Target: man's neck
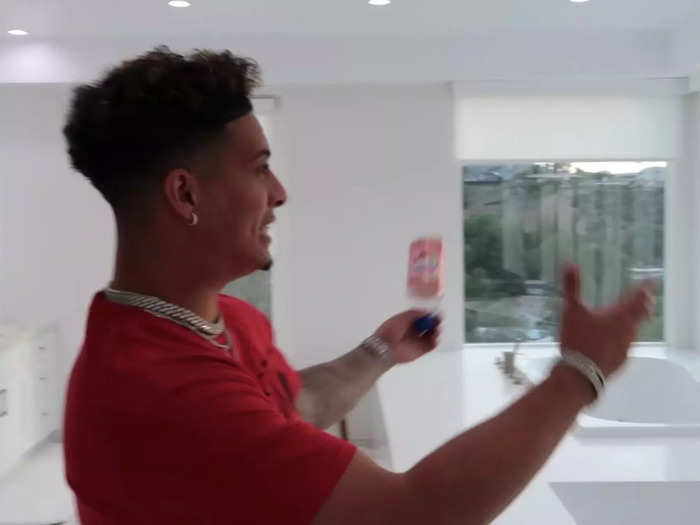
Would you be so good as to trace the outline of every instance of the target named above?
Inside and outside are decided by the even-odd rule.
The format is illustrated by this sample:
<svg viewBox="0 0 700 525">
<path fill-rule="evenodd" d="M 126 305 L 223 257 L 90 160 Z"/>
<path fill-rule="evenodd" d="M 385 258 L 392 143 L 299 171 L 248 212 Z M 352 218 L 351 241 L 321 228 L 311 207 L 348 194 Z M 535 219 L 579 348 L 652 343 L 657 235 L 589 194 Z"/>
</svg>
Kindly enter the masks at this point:
<svg viewBox="0 0 700 525">
<path fill-rule="evenodd" d="M 202 281 L 201 276 L 207 274 L 199 268 L 187 267 L 187 257 L 171 257 L 156 250 L 138 250 L 133 247 L 127 247 L 120 241 L 116 259 L 114 279 L 111 284 L 113 288 L 157 297 L 172 304 L 188 309 L 209 322 L 216 322 L 219 317 L 218 295 L 219 287 Z"/>
</svg>

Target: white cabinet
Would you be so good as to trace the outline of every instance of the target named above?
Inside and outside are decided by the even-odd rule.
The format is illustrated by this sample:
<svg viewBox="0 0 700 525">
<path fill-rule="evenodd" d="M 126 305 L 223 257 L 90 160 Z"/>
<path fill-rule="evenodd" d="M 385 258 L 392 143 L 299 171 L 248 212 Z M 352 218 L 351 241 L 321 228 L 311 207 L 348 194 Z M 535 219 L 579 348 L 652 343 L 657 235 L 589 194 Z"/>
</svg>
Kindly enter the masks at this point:
<svg viewBox="0 0 700 525">
<path fill-rule="evenodd" d="M 0 419 L 0 475 L 14 464 L 24 451 L 22 444 L 24 437 L 25 417 L 22 413 L 22 407 L 25 390 L 25 382 L 18 372 L 20 368 L 19 357 L 23 351 L 20 343 L 15 343 L 0 350 L 0 388 L 3 392 L 5 409 L 4 415 Z"/>
<path fill-rule="evenodd" d="M 60 401 L 58 400 L 57 373 L 59 346 L 58 330 L 53 326 L 34 332 L 26 332 L 15 337 L 0 348 L 0 397 L 5 398 L 0 403 L 5 408 L 4 414 L 0 416 L 0 476 L 10 468 L 29 450 L 58 428 L 60 421 Z"/>
<path fill-rule="evenodd" d="M 59 334 L 57 329 L 48 328 L 38 334 L 36 338 L 30 342 L 29 355 L 30 362 L 29 367 L 32 371 L 30 382 L 35 403 L 35 412 L 38 412 L 38 421 L 37 432 L 41 439 L 60 427 L 61 413 L 61 405 L 59 397 L 58 372 L 59 360 Z"/>
</svg>

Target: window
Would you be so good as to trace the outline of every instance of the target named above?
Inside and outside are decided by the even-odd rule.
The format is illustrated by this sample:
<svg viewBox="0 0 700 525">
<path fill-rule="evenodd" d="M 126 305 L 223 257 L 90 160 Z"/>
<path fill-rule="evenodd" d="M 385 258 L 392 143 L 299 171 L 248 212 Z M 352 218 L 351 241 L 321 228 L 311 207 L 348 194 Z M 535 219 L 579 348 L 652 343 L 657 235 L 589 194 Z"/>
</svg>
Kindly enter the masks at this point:
<svg viewBox="0 0 700 525">
<path fill-rule="evenodd" d="M 553 341 L 557 339 L 560 308 L 560 267 L 566 261 L 576 262 L 582 269 L 584 298 L 590 305 L 601 305 L 613 301 L 634 281 L 650 278 L 658 281 L 657 306 L 651 321 L 643 327 L 637 339 L 644 341 L 663 341 L 664 213 L 664 188 L 668 169 L 667 162 L 535 162 L 518 164 L 467 164 L 462 167 L 463 187 L 466 339 L 470 343 Z"/>
</svg>

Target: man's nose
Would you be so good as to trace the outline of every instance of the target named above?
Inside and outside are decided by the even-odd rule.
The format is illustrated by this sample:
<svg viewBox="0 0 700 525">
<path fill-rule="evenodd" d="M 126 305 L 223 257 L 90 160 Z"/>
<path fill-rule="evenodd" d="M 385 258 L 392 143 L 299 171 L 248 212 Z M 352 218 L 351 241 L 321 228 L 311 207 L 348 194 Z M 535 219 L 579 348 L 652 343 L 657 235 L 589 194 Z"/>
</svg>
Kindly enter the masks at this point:
<svg viewBox="0 0 700 525">
<path fill-rule="evenodd" d="M 286 191 L 284 187 L 277 177 L 277 176 L 273 174 L 273 187 L 271 191 L 270 196 L 271 202 L 273 207 L 279 207 L 285 204 L 287 200 L 287 195 Z"/>
</svg>

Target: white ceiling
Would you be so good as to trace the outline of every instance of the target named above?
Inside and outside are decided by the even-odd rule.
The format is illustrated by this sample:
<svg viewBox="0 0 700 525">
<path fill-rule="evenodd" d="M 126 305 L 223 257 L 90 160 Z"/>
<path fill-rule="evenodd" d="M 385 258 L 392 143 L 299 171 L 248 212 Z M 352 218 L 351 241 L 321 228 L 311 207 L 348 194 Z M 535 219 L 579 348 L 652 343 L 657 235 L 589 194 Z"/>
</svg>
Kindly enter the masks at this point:
<svg viewBox="0 0 700 525">
<path fill-rule="evenodd" d="M 266 82 L 273 84 L 329 84 L 578 78 L 661 78 L 700 75 L 700 0 L 593 0 L 579 5 L 566 0 L 396 0 L 387 8 L 370 7 L 365 0 L 191 0 L 193 7 L 182 9 L 170 8 L 165 0 L 0 0 L 0 82 L 72 82 L 89 80 L 107 67 L 162 43 L 182 52 L 196 47 L 225 48 L 257 59 L 263 66 Z M 7 35 L 10 28 L 22 28 L 32 33 L 27 38 Z"/>
<path fill-rule="evenodd" d="M 0 38 L 11 38 L 5 33 L 8 29 L 18 27 L 30 31 L 35 38 L 122 38 L 138 36 L 153 38 L 178 36 L 285 35 L 450 35 L 472 33 L 567 31 L 579 32 L 618 31 L 669 31 L 691 16 L 700 15 L 700 0 L 592 0 L 584 4 L 575 4 L 567 0 L 394 0 L 391 6 L 380 8 L 368 6 L 367 0 L 191 0 L 192 8 L 175 9 L 168 6 L 166 0 L 2 0 L 0 4 Z"/>
</svg>

